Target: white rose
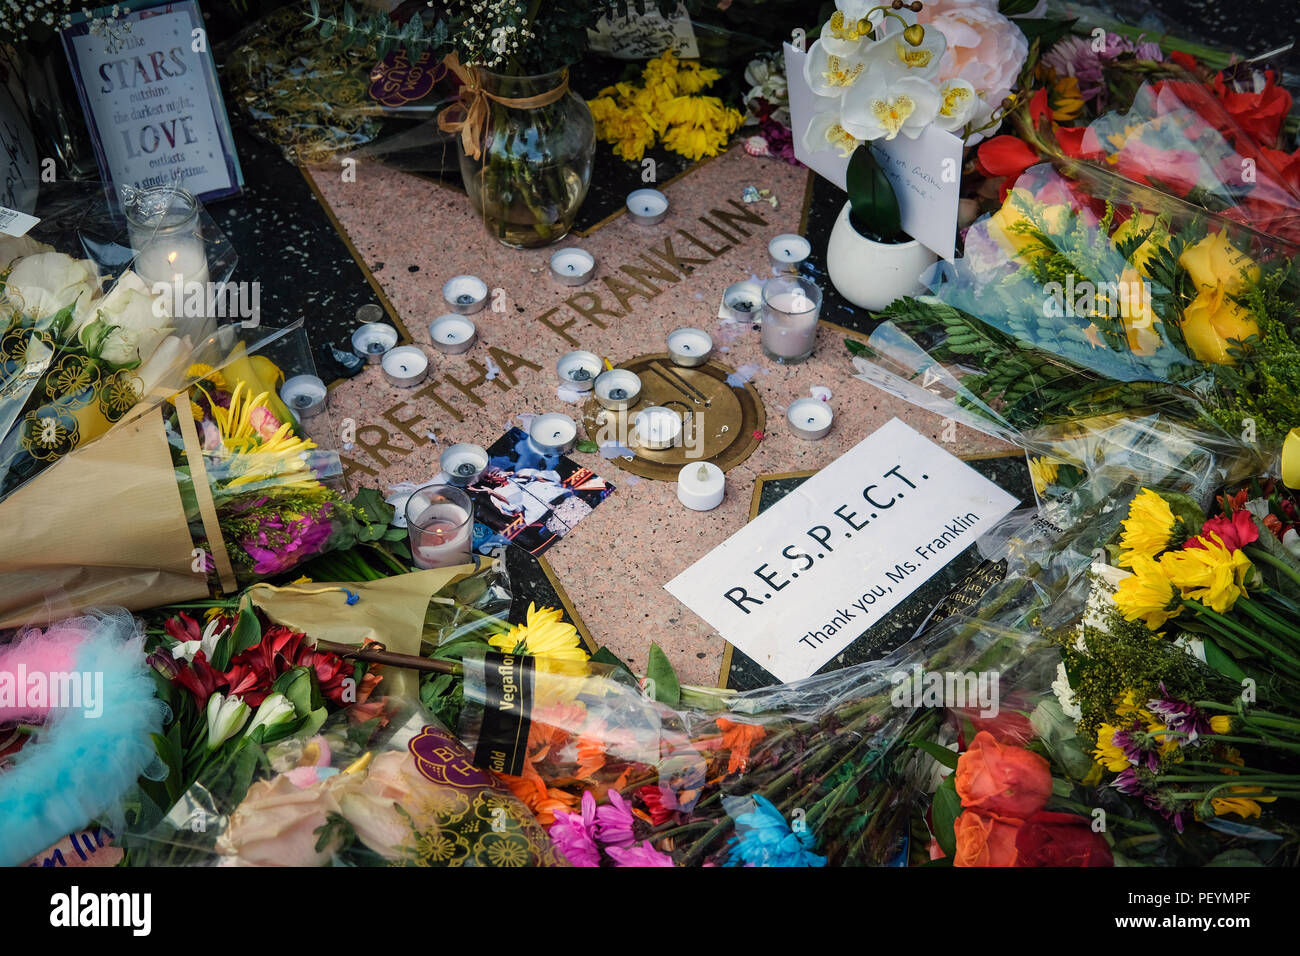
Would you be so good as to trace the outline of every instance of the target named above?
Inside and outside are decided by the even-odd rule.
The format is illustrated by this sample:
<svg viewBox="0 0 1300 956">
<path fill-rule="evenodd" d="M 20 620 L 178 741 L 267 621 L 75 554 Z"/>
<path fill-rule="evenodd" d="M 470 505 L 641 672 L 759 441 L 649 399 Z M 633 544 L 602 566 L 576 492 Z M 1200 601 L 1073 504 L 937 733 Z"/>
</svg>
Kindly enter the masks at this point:
<svg viewBox="0 0 1300 956">
<path fill-rule="evenodd" d="M 38 319 L 48 318 L 69 305 L 78 307 L 94 298 L 100 288 L 100 280 L 94 264 L 88 260 L 79 260 L 58 252 L 45 252 L 25 256 L 17 260 L 6 281 L 4 294 L 8 308 Z"/>
<path fill-rule="evenodd" d="M 6 235 L 0 235 L 0 272 L 6 271 L 20 258 L 41 253 L 53 251 L 53 247 L 36 241 L 28 237 L 14 237 Z"/>
<path fill-rule="evenodd" d="M 171 320 L 164 309 L 155 309 L 155 297 L 142 279 L 130 270 L 122 275 L 109 293 L 85 310 L 77 334 L 82 344 L 92 350 L 97 344 L 99 357 L 113 365 L 126 365 L 137 361 L 146 362 L 171 330 Z"/>
</svg>

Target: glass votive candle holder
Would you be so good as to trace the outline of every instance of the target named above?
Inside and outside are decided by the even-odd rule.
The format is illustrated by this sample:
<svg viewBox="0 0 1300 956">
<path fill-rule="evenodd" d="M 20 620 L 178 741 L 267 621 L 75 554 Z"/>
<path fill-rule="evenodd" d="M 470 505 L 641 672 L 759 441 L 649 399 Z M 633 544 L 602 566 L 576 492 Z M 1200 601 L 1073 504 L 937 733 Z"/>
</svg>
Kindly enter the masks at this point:
<svg viewBox="0 0 1300 956">
<path fill-rule="evenodd" d="M 795 275 L 781 275 L 765 282 L 763 288 L 763 307 L 761 325 L 761 347 L 767 357 L 781 364 L 792 364 L 805 361 L 814 351 L 822 294 L 818 285 L 806 277 Z"/>
<path fill-rule="evenodd" d="M 441 568 L 473 563 L 473 501 L 464 490 L 452 485 L 431 485 L 419 489 L 408 499 L 405 512 L 409 540 L 414 564 L 421 569 Z"/>
</svg>

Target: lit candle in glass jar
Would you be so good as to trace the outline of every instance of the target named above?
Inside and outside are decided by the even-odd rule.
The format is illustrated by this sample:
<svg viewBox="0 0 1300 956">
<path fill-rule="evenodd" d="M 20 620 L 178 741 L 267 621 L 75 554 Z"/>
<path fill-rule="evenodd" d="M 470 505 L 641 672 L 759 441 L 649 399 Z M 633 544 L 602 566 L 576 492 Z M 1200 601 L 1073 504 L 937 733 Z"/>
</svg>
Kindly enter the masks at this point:
<svg viewBox="0 0 1300 956">
<path fill-rule="evenodd" d="M 473 527 L 473 502 L 462 489 L 451 485 L 432 485 L 417 490 L 407 501 L 405 511 L 409 541 L 414 564 L 421 569 L 442 568 L 472 563 Z"/>
</svg>

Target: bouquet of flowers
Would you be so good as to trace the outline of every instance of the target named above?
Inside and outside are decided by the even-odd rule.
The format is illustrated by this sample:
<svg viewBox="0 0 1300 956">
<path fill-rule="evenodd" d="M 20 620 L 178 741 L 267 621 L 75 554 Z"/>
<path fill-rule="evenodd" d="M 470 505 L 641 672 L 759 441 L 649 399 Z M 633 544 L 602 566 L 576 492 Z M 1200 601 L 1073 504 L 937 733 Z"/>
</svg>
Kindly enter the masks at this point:
<svg viewBox="0 0 1300 956">
<path fill-rule="evenodd" d="M 882 341 L 904 338 L 925 358 L 960 370 L 961 405 L 1022 430 L 1075 417 L 1159 404 L 1191 406 L 1202 424 L 1268 442 L 1280 441 L 1300 414 L 1294 400 L 1300 356 L 1292 333 L 1300 286 L 1289 250 L 1221 217 L 1163 204 L 1101 202 L 1048 165 L 1038 165 L 1022 174 L 998 211 L 969 228 L 964 257 L 936 278 L 933 295 L 898 300 L 884 312 L 892 327 L 878 334 Z"/>
<path fill-rule="evenodd" d="M 0 501 L 75 448 L 101 437 L 158 386 L 171 383 L 195 344 L 172 334 L 168 297 L 155 295 L 137 274 L 127 269 L 106 290 L 96 262 L 70 257 L 32 239 L 0 237 L 0 433 Z"/>
</svg>

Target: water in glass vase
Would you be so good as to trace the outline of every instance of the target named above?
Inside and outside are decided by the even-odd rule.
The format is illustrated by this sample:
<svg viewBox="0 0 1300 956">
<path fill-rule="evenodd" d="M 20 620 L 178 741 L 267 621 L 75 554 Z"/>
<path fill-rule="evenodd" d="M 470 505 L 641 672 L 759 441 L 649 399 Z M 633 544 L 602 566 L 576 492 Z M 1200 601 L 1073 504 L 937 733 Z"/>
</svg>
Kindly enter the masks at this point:
<svg viewBox="0 0 1300 956">
<path fill-rule="evenodd" d="M 533 76 L 511 76 L 478 69 L 483 89 L 488 93 L 488 120 L 478 160 L 461 151 L 461 172 L 471 204 L 491 234 L 508 247 L 531 248 L 551 244 L 567 235 L 588 192 L 596 143 L 594 123 L 586 103 L 570 90 L 554 99 L 554 91 L 564 88 L 565 70 Z M 530 101 L 544 105 L 520 106 Z"/>
</svg>

